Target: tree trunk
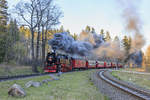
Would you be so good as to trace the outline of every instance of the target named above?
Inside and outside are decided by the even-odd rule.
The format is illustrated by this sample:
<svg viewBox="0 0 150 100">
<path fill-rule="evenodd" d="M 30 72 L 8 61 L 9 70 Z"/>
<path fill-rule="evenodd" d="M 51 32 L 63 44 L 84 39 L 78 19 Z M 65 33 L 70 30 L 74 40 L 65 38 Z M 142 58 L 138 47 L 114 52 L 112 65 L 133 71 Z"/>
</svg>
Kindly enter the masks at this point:
<svg viewBox="0 0 150 100">
<path fill-rule="evenodd" d="M 45 37 L 44 46 L 44 53 L 46 51 L 45 48 L 46 49 L 47 37 L 47 29 L 45 32 Z"/>
<path fill-rule="evenodd" d="M 42 27 L 42 67 L 46 66 L 45 65 L 45 42 L 44 31 L 44 27 Z"/>
<path fill-rule="evenodd" d="M 39 47 L 40 35 L 40 26 L 38 24 L 38 33 L 37 40 L 36 53 L 36 59 L 38 62 L 39 56 Z"/>
<path fill-rule="evenodd" d="M 37 68 L 36 63 L 34 51 L 34 31 L 31 27 L 31 31 L 32 37 L 31 44 L 32 56 L 32 70 L 33 72 L 37 72 Z"/>
</svg>

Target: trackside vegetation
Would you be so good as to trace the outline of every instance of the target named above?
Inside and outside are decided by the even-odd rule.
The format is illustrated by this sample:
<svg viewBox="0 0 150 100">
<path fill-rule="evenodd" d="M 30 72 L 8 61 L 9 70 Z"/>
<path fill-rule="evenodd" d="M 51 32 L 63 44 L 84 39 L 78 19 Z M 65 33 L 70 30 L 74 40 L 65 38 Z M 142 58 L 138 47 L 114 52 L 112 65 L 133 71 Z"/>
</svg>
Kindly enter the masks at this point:
<svg viewBox="0 0 150 100">
<path fill-rule="evenodd" d="M 60 80 L 58 80 L 52 81 L 47 84 L 42 84 L 42 86 L 35 88 L 36 87 L 25 88 L 24 84 L 29 81 L 31 80 L 40 82 L 45 79 L 49 79 L 51 77 L 49 76 L 44 76 L 31 78 L 19 80 L 15 80 L 11 81 L 0 82 L 0 100 L 106 100 L 107 98 L 106 96 L 102 95 L 90 80 L 90 74 L 94 71 L 83 71 L 79 72 L 75 72 L 62 74 L 62 76 L 60 76 Z M 15 83 L 21 85 L 25 90 L 27 94 L 27 96 L 22 98 L 16 98 L 8 95 L 8 89 Z"/>
<path fill-rule="evenodd" d="M 1 77 L 5 76 L 9 76 L 22 75 L 32 74 L 35 72 L 32 72 L 32 68 L 29 66 L 21 66 L 17 65 L 19 66 L 15 65 L 10 65 L 6 64 L 8 65 L 2 64 L 0 64 L 0 75 Z"/>
<path fill-rule="evenodd" d="M 133 83 L 134 84 L 138 85 L 145 88 L 150 89 L 150 74 L 144 74 L 132 73 L 120 71 L 112 71 L 111 75 L 112 73 L 112 75 L 120 80 L 122 80 Z"/>
</svg>

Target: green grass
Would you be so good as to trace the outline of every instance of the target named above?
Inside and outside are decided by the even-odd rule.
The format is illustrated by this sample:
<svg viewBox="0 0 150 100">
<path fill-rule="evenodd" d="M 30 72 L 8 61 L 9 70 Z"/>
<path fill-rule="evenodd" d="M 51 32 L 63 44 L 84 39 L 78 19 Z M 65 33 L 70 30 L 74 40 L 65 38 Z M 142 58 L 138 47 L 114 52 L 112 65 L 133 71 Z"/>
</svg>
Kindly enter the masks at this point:
<svg viewBox="0 0 150 100">
<path fill-rule="evenodd" d="M 33 78 L 20 80 L 11 81 L 1 82 L 0 85 L 0 100 L 105 100 L 108 98 L 105 96 L 103 96 L 93 84 L 90 80 L 90 73 L 93 71 L 86 71 L 82 72 L 76 72 L 63 74 L 60 79 L 60 80 L 53 81 L 48 83 L 49 84 L 44 84 L 40 87 L 36 88 L 33 87 L 29 88 L 25 88 L 24 85 L 27 82 L 31 80 L 36 81 L 43 81 L 41 80 L 46 79 L 50 78 L 49 76 L 45 76 Z M 15 84 L 13 83 L 16 83 L 20 85 L 24 88 L 27 93 L 27 96 L 23 98 L 15 98 L 10 96 L 9 97 L 7 92 L 11 85 Z"/>
<path fill-rule="evenodd" d="M 8 65 L 0 64 L 0 76 L 6 76 L 10 75 L 8 76 L 16 75 L 29 74 L 33 73 L 32 70 L 31 66 L 21 66 L 17 65 L 19 66 L 15 65 Z"/>
<path fill-rule="evenodd" d="M 124 72 L 118 71 L 113 71 L 111 74 L 115 77 L 121 80 L 127 81 L 135 84 L 145 88 L 150 89 L 150 75 L 137 74 L 133 73 Z"/>
</svg>

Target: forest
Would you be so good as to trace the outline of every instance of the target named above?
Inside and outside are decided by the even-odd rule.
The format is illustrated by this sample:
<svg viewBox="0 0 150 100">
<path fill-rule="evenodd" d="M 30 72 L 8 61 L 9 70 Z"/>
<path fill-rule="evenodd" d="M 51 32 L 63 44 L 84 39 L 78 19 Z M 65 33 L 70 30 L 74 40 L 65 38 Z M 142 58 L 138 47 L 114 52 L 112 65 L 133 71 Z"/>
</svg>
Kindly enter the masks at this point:
<svg viewBox="0 0 150 100">
<path fill-rule="evenodd" d="M 92 27 L 87 25 L 84 30 L 83 28 L 80 33 L 72 33 L 67 29 L 64 28 L 63 25 L 60 26 L 61 23 L 60 20 L 63 16 L 63 11 L 58 6 L 54 4 L 54 0 L 37 0 L 21 1 L 13 8 L 9 8 L 7 0 L 0 0 L 0 63 L 3 64 L 14 64 L 19 65 L 32 66 L 32 71 L 34 72 L 38 72 L 37 67 L 37 66 L 44 67 L 45 58 L 47 54 L 47 53 L 51 51 L 51 47 L 48 45 L 48 41 L 53 38 L 54 33 L 68 32 L 70 36 L 71 36 L 75 39 L 73 40 L 78 40 L 80 37 L 80 35 L 86 33 L 95 31 L 94 27 Z M 129 55 L 131 47 L 132 39 L 132 37 L 125 35 L 122 39 L 118 36 L 111 36 L 109 30 L 105 30 L 101 28 L 98 29 L 100 29 L 98 33 L 99 34 L 103 35 L 103 40 L 106 42 L 116 41 L 119 43 L 119 47 L 124 49 L 126 55 Z M 150 45 L 145 52 L 141 51 L 142 53 L 143 61 L 144 65 L 149 67 L 150 65 Z M 8 8 L 13 10 L 12 12 L 8 12 Z M 126 58 L 125 62 L 128 62 L 128 58 Z"/>
</svg>

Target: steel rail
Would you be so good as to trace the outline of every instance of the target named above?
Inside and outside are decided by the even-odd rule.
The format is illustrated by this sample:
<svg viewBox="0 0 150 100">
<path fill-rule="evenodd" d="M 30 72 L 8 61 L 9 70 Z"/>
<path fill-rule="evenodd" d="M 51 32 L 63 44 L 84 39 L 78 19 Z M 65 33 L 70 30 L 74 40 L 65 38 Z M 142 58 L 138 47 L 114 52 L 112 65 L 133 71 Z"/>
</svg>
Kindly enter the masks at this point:
<svg viewBox="0 0 150 100">
<path fill-rule="evenodd" d="M 4 81 L 13 80 L 21 79 L 26 78 L 34 77 L 47 75 L 52 74 L 56 74 L 56 72 L 51 72 L 47 73 L 43 73 L 31 74 L 21 75 L 7 76 L 0 76 L 0 82 Z M 63 75 L 65 73 L 78 72 L 76 71 L 71 71 L 67 72 L 63 72 Z M 84 70 L 77 70 L 80 71 L 86 71 Z M 90 69 L 89 68 L 89 70 L 90 70 Z"/>
<path fill-rule="evenodd" d="M 42 76 L 51 74 L 55 74 L 53 73 L 39 73 L 37 74 L 30 74 L 22 75 L 8 76 L 1 76 L 0 78 L 0 82 L 4 81 L 13 80 L 21 79 L 26 78 L 34 77 L 38 76 Z"/>
<path fill-rule="evenodd" d="M 120 82 L 116 81 L 113 79 L 112 79 L 106 75 L 105 74 L 106 71 L 101 71 L 99 72 L 98 73 L 98 77 L 100 78 L 111 85 L 121 90 L 126 92 L 127 93 L 137 97 L 138 98 L 142 100 L 150 100 L 150 93 L 146 92 L 146 91 L 135 88 L 128 85 L 123 84 Z"/>
</svg>

